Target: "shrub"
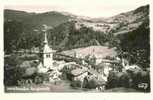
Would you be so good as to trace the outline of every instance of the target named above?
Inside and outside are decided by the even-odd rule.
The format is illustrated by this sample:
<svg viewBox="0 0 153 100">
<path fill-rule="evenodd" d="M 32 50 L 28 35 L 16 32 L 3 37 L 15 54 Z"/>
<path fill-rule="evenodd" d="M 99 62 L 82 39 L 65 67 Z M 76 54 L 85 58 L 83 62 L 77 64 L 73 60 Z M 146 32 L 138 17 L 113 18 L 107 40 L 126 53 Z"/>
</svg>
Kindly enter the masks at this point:
<svg viewBox="0 0 153 100">
<path fill-rule="evenodd" d="M 112 72 L 110 73 L 109 74 L 108 81 L 106 87 L 107 88 L 112 88 L 117 87 L 118 81 L 118 79 L 116 75 L 114 75 L 116 74 Z"/>
<path fill-rule="evenodd" d="M 149 72 L 145 71 L 137 71 L 139 72 L 135 72 L 131 73 L 132 81 L 133 79 L 132 84 L 132 88 L 134 88 L 141 91 L 148 92 L 150 91 L 150 76 Z M 142 83 L 146 83 L 144 84 L 148 83 L 146 84 L 148 85 L 146 90 L 142 88 L 139 88 L 138 85 Z"/>
<path fill-rule="evenodd" d="M 49 75 L 47 74 L 42 74 L 44 73 L 40 74 L 36 74 L 35 79 L 34 80 L 35 84 L 40 84 L 44 82 L 45 81 L 49 81 Z"/>
<path fill-rule="evenodd" d="M 119 72 L 112 72 L 109 74 L 108 81 L 106 87 L 107 89 L 111 88 L 122 87 L 129 87 L 130 85 L 130 80 L 129 82 L 130 78 L 129 75 L 127 73 Z"/>
<path fill-rule="evenodd" d="M 85 76 L 83 83 L 83 87 L 89 89 L 94 89 L 99 86 L 101 86 L 105 84 L 105 81 L 103 80 L 98 80 L 97 77 L 90 77 L 89 79 L 86 77 Z"/>
<path fill-rule="evenodd" d="M 78 80 L 76 81 L 72 81 L 71 84 L 72 87 L 81 87 L 81 84 L 82 82 Z"/>
<path fill-rule="evenodd" d="M 98 86 L 98 82 L 94 79 L 90 80 L 89 80 L 85 87 L 85 88 L 92 89 L 97 87 Z"/>
<path fill-rule="evenodd" d="M 21 79 L 23 74 L 24 74 L 24 69 L 19 67 L 19 64 L 23 63 L 22 62 L 21 58 L 20 60 L 18 56 L 19 55 L 13 54 L 8 57 L 5 57 L 4 62 L 4 85 L 7 86 L 13 86 L 17 85 L 17 80 L 20 80 Z"/>
<path fill-rule="evenodd" d="M 24 69 L 20 68 L 15 68 L 8 70 L 4 69 L 4 85 L 7 86 L 14 86 L 18 85 L 17 81 L 21 79 L 23 74 L 24 74 Z"/>
</svg>

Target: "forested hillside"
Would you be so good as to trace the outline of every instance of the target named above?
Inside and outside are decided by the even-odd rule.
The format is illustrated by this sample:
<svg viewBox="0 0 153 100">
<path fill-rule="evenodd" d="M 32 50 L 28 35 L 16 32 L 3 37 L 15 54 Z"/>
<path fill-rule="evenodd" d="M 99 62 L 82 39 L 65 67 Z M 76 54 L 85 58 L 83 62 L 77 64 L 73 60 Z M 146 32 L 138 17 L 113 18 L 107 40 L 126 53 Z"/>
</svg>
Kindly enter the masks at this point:
<svg viewBox="0 0 153 100">
<path fill-rule="evenodd" d="M 49 45 L 53 47 L 53 49 L 60 50 L 60 51 L 65 50 L 82 47 L 85 47 L 93 45 L 99 45 L 111 47 L 117 47 L 118 52 L 127 52 L 127 55 L 131 63 L 136 63 L 144 67 L 148 67 L 150 60 L 150 42 L 149 13 L 149 4 L 138 8 L 134 10 L 127 12 L 105 19 L 97 18 L 97 19 L 76 17 L 75 15 L 60 13 L 62 12 L 55 12 L 55 11 L 43 13 L 30 13 L 21 11 L 7 10 L 9 9 L 4 10 L 4 50 L 6 54 L 10 53 L 14 50 L 26 49 L 30 49 L 36 47 L 41 47 L 43 43 L 44 35 L 42 29 L 42 25 L 45 24 L 49 27 L 48 34 Z"/>
<path fill-rule="evenodd" d="M 129 53 L 127 54 L 131 63 L 135 63 L 146 68 L 150 66 L 150 32 L 149 23 L 149 19 L 147 20 L 137 29 L 131 32 L 129 32 L 123 35 L 117 36 L 120 38 L 121 42 L 120 46 L 123 51 Z"/>
</svg>

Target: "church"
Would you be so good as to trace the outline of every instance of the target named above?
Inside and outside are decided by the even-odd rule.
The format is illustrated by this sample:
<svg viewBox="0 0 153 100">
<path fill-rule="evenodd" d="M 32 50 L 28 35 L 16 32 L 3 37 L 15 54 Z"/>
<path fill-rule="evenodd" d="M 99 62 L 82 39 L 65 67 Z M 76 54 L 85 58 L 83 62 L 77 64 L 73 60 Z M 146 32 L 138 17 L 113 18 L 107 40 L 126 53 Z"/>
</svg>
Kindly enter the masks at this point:
<svg viewBox="0 0 153 100">
<path fill-rule="evenodd" d="M 44 38 L 45 36 L 44 40 L 43 44 L 44 43 L 42 55 L 43 57 L 43 59 L 37 67 L 38 71 L 38 73 L 45 73 L 50 70 L 53 70 L 54 69 L 53 64 L 54 60 L 53 59 L 53 54 L 55 51 L 51 49 L 53 48 L 50 48 L 48 43 L 47 36 L 47 31 L 46 27 L 44 31 L 43 29 L 44 33 Z"/>
</svg>

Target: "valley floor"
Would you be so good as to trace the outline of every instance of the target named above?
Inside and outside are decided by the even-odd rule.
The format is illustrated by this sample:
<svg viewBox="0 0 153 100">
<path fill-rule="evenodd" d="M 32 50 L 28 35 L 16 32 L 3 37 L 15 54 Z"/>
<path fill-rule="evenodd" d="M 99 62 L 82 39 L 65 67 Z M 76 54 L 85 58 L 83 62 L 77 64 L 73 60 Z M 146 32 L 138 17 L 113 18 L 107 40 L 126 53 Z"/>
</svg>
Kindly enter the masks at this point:
<svg viewBox="0 0 153 100">
<path fill-rule="evenodd" d="M 76 92 L 76 93 L 80 92 L 78 93 L 83 92 L 90 93 L 105 92 L 141 92 L 134 89 L 128 88 L 122 88 L 124 87 L 109 89 L 104 91 L 100 91 L 95 89 L 88 89 L 78 88 L 74 88 L 70 86 L 70 82 L 65 80 L 63 80 L 63 81 L 55 83 L 47 83 L 36 85 L 32 84 L 34 85 L 24 86 L 6 86 L 5 88 L 5 92 L 8 93 L 31 93 L 35 92 L 33 93 L 38 92 Z"/>
</svg>

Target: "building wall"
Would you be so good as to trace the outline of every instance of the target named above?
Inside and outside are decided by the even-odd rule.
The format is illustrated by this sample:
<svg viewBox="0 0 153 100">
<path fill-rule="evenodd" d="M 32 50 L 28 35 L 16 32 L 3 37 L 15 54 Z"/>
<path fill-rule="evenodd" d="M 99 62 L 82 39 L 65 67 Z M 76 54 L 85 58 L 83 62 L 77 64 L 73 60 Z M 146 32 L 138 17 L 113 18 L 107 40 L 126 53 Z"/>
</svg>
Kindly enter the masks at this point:
<svg viewBox="0 0 153 100">
<path fill-rule="evenodd" d="M 83 82 L 84 78 L 88 75 L 88 72 L 86 72 L 78 76 L 74 77 L 74 81 L 80 80 L 79 81 Z"/>
<path fill-rule="evenodd" d="M 53 54 L 51 53 L 46 53 L 42 56 L 44 57 L 43 62 L 45 68 L 49 68 L 53 67 Z"/>
</svg>

